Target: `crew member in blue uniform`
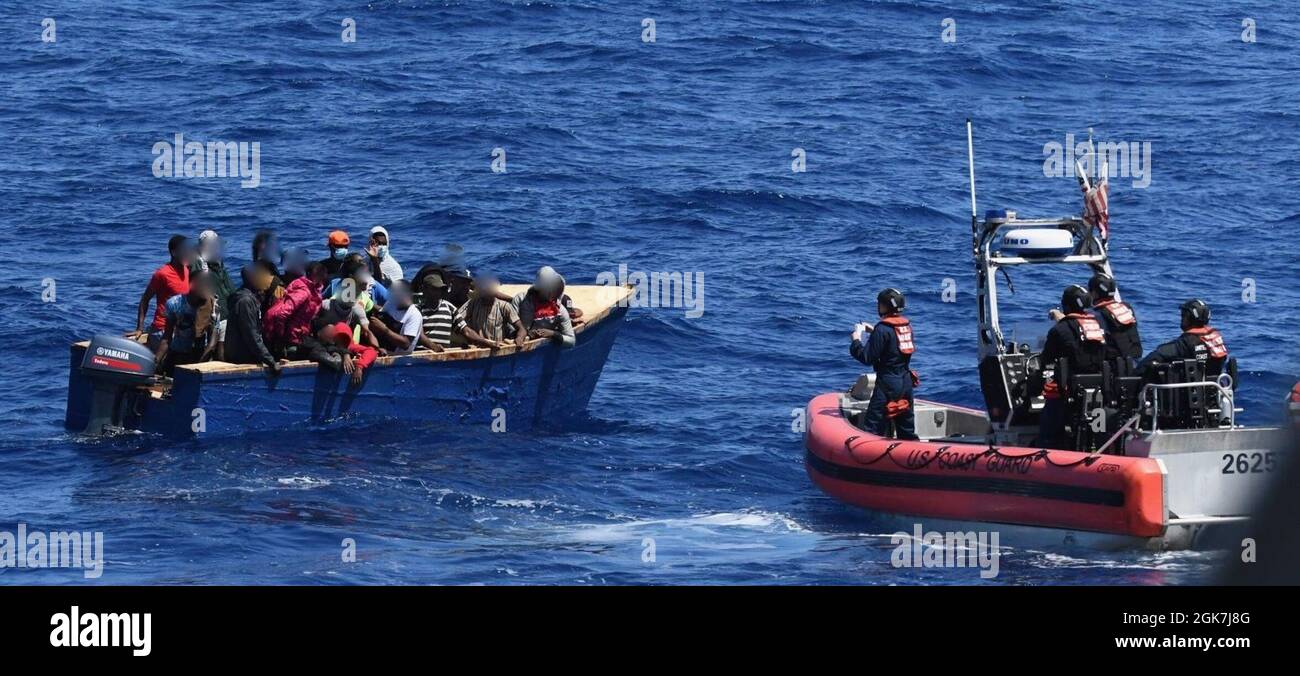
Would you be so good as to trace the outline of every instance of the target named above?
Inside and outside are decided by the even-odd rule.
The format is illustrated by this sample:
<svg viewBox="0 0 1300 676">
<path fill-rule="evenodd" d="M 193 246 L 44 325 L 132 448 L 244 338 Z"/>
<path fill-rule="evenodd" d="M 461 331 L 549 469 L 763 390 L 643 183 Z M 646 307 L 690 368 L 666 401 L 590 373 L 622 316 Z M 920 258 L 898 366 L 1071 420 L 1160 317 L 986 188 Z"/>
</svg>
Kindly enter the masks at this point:
<svg viewBox="0 0 1300 676">
<path fill-rule="evenodd" d="M 1138 329 L 1138 322 L 1131 306 L 1114 298 L 1116 287 L 1114 279 L 1105 273 L 1097 272 L 1089 281 L 1088 287 L 1092 298 L 1094 315 L 1102 325 L 1105 331 L 1109 358 L 1122 357 L 1131 369 L 1143 355 Z"/>
<path fill-rule="evenodd" d="M 1087 312 L 1090 305 L 1090 293 L 1080 285 L 1072 285 L 1063 292 L 1060 311 L 1055 309 L 1048 313 L 1057 322 L 1048 332 L 1039 362 L 1046 368 L 1053 368 L 1063 357 L 1070 375 L 1101 373 L 1107 350 L 1105 331 L 1097 319 Z M 1067 448 L 1071 445 L 1063 437 L 1066 413 L 1063 399 L 1067 396 L 1068 383 L 1059 382 L 1060 374 L 1055 374 L 1045 385 L 1043 391 L 1045 404 L 1040 416 L 1039 445 L 1050 448 Z"/>
<path fill-rule="evenodd" d="M 1148 378 L 1156 364 L 1193 358 L 1201 362 L 1207 379 L 1214 379 L 1219 376 L 1228 357 L 1228 351 L 1219 332 L 1209 326 L 1210 309 L 1206 303 L 1198 299 L 1192 299 L 1180 305 L 1182 335 L 1174 340 L 1161 345 L 1139 363 L 1137 369 L 1139 374 Z"/>
<path fill-rule="evenodd" d="M 916 440 L 913 405 L 913 389 L 916 382 L 914 373 L 910 368 L 910 359 L 915 350 L 912 328 L 909 321 L 900 314 L 906 304 L 903 294 L 895 288 L 887 288 L 878 295 L 878 313 L 881 319 L 874 327 L 867 323 L 859 323 L 853 332 L 850 353 L 858 361 L 873 368 L 877 376 L 874 390 L 865 415 L 865 430 L 880 436 L 887 436 L 889 421 L 893 420 L 898 439 Z M 870 334 L 864 343 L 864 334 Z"/>
</svg>

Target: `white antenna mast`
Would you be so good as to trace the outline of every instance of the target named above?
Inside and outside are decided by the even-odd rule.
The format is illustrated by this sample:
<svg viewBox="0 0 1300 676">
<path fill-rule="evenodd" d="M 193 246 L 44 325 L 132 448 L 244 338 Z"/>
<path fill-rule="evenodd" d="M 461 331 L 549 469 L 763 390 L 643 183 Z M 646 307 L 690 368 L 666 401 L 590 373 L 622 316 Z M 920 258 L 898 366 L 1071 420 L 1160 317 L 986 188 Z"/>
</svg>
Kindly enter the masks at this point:
<svg viewBox="0 0 1300 676">
<path fill-rule="evenodd" d="M 968 142 L 968 163 L 970 190 L 971 212 L 971 227 L 973 239 L 977 237 L 977 231 L 978 215 L 976 203 L 975 177 L 974 168 L 973 143 L 973 132 L 971 119 L 967 118 L 966 122 Z"/>
</svg>

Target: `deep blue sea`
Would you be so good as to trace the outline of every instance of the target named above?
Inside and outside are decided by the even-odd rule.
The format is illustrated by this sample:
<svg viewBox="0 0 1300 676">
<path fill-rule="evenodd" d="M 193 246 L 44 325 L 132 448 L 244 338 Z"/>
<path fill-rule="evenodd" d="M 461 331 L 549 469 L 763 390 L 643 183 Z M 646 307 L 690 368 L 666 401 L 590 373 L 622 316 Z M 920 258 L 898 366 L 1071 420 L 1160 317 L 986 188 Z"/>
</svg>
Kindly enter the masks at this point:
<svg viewBox="0 0 1300 676">
<path fill-rule="evenodd" d="M 891 284 L 908 292 L 926 398 L 978 406 L 964 120 L 974 118 L 980 208 L 1013 208 L 1024 216 L 1077 214 L 1081 203 L 1074 178 L 1044 176 L 1045 145 L 1088 137 L 1149 147 L 1149 181 L 1111 179 L 1112 261 L 1150 346 L 1177 333 L 1177 304 L 1193 295 L 1206 299 L 1244 373 L 1240 393 L 1250 424 L 1278 420 L 1283 396 L 1300 375 L 1300 24 L 1293 3 L 1145 2 L 1103 7 L 1081 2 L 727 2 L 166 2 L 82 0 L 7 4 L 0 17 L 0 216 L 6 239 L 1 287 L 0 528 L 104 531 L 106 566 L 96 583 L 297 584 L 1164 584 L 1202 581 L 1216 555 L 1047 549 L 1006 545 L 999 578 L 985 583 L 970 569 L 916 571 L 891 567 L 889 531 L 820 493 L 807 478 L 792 414 L 818 393 L 846 388 L 862 369 L 846 352 L 851 324 L 872 317 L 876 291 Z M 246 260 L 253 231 L 266 227 L 320 257 L 326 232 L 341 227 L 360 239 L 374 223 L 389 227 L 393 254 L 410 272 L 454 241 L 466 247 L 471 265 L 522 282 L 541 264 L 555 265 L 576 285 L 617 269 L 703 273 L 703 316 L 691 319 L 683 308 L 636 308 L 629 313 L 583 422 L 542 434 L 411 426 L 398 422 L 183 444 L 143 438 L 82 442 L 62 429 L 69 342 L 133 326 L 136 301 L 172 234 L 218 229 L 236 266 Z M 260 142 L 260 186 L 242 189 L 237 179 L 155 178 L 151 148 L 180 132 L 189 140 Z M 1020 272 L 1011 304 L 1037 319 L 1071 279 Z M 0 569 L 3 584 L 84 583 L 80 571 Z M 343 539 L 357 542 L 357 562 L 341 562 Z M 55 19 L 55 41 L 42 42 L 44 18 Z M 946 279 L 956 285 L 957 303 L 941 302 Z M 342 40 L 344 18 L 355 20 L 355 43 Z M 505 150 L 505 173 L 492 171 L 495 148 Z M 807 171 L 791 170 L 801 148 Z"/>
</svg>

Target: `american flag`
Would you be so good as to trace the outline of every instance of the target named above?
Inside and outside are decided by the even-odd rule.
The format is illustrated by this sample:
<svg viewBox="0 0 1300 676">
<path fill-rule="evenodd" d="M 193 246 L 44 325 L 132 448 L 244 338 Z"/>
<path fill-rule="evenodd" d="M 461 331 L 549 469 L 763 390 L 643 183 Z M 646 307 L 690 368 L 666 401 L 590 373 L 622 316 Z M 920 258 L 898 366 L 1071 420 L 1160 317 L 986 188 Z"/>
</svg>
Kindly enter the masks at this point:
<svg viewBox="0 0 1300 676">
<path fill-rule="evenodd" d="M 1097 228 L 1102 242 L 1108 241 L 1109 230 L 1108 193 L 1108 167 L 1106 163 L 1102 164 L 1099 182 L 1095 185 L 1090 183 L 1088 177 L 1081 164 L 1076 161 L 1076 172 L 1084 198 L 1084 209 L 1083 218 L 1086 223 Z"/>
</svg>

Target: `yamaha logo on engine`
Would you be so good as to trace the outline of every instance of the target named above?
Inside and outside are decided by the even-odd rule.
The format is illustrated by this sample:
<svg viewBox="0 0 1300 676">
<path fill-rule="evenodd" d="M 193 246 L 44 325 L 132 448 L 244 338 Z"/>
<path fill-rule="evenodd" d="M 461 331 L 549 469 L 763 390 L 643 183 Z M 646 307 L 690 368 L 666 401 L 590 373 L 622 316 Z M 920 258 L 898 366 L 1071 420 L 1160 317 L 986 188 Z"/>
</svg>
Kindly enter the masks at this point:
<svg viewBox="0 0 1300 676">
<path fill-rule="evenodd" d="M 131 356 L 126 352 L 103 347 L 96 347 L 96 354 L 99 356 L 105 356 L 116 359 L 123 360 L 130 360 Z"/>
</svg>

